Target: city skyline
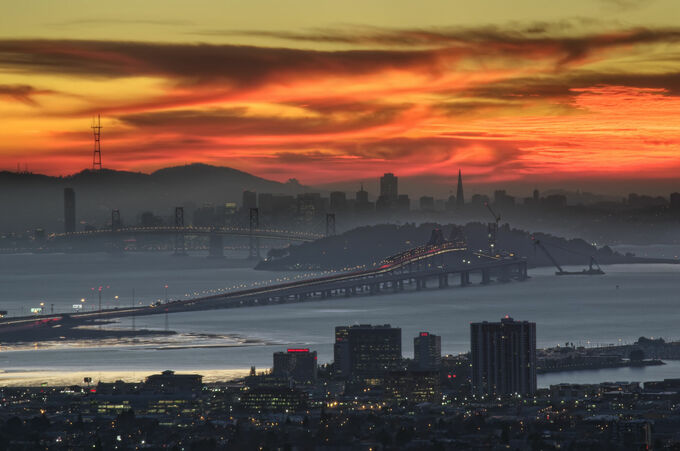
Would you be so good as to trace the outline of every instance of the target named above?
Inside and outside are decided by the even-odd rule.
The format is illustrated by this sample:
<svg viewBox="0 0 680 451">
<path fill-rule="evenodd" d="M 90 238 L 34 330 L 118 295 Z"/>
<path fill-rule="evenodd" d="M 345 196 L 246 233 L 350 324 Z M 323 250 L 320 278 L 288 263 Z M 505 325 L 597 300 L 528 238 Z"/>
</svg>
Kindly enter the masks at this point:
<svg viewBox="0 0 680 451">
<path fill-rule="evenodd" d="M 102 115 L 102 159 L 104 168 L 148 172 L 164 167 L 194 162 L 228 166 L 281 182 L 296 176 L 303 184 L 316 185 L 376 178 L 386 172 L 433 185 L 454 181 L 460 167 L 469 184 L 580 184 L 586 189 L 629 182 L 639 191 L 665 192 L 680 168 L 677 136 L 680 102 L 677 97 L 677 63 L 673 58 L 680 34 L 670 19 L 678 6 L 668 0 L 638 4 L 603 0 L 570 4 L 570 13 L 528 0 L 509 8 L 491 1 L 486 7 L 434 2 L 416 11 L 404 4 L 399 8 L 361 7 L 366 19 L 360 20 L 355 5 L 323 7 L 304 2 L 297 8 L 259 16 L 245 3 L 226 7 L 208 1 L 196 8 L 159 8 L 151 1 L 130 17 L 93 5 L 60 8 L 19 6 L 11 12 L 0 38 L 0 106 L 6 125 L 0 135 L 0 169 L 14 170 L 18 164 L 36 172 L 62 176 L 92 166 L 92 116 Z"/>
<path fill-rule="evenodd" d="M 680 339 L 677 334 L 680 242 L 680 8 L 678 0 L 573 0 L 567 3 L 526 0 L 323 1 L 231 0 L 115 2 L 33 0 L 9 5 L 0 17 L 0 202 L 0 351 L 0 449 L 143 449 L 424 450 L 680 449 Z"/>
</svg>

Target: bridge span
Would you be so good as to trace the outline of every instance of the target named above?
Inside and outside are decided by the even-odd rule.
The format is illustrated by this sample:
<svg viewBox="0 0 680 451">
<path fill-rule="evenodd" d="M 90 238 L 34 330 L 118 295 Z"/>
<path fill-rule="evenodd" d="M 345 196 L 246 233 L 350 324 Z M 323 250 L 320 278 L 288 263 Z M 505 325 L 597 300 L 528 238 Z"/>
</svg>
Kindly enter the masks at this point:
<svg viewBox="0 0 680 451">
<path fill-rule="evenodd" d="M 145 235 L 169 235 L 174 236 L 178 234 L 187 235 L 218 235 L 223 236 L 228 235 L 233 236 L 278 239 L 291 241 L 307 242 L 322 238 L 326 235 L 307 232 L 298 232 L 285 230 L 261 228 L 255 229 L 251 229 L 243 227 L 204 227 L 186 226 L 182 227 L 164 226 L 162 227 L 134 227 L 98 229 L 89 231 L 83 231 L 67 233 L 57 233 L 49 235 L 49 239 L 71 239 L 106 236 Z"/>
<path fill-rule="evenodd" d="M 167 226 L 158 226 L 156 227 L 115 227 L 66 233 L 52 233 L 47 238 L 47 242 L 54 245 L 103 239 L 109 242 L 111 252 L 122 252 L 123 248 L 122 243 L 125 238 L 131 237 L 136 238 L 146 236 L 165 236 L 174 238 L 176 255 L 186 255 L 185 237 L 192 236 L 204 236 L 209 238 L 209 257 L 224 257 L 223 237 L 227 236 L 248 238 L 249 257 L 254 258 L 260 258 L 260 240 L 265 239 L 292 242 L 310 242 L 327 236 L 319 233 L 294 231 L 268 228 L 230 227 Z"/>
<path fill-rule="evenodd" d="M 322 277 L 236 291 L 210 296 L 154 304 L 142 307 L 100 310 L 100 311 L 7 318 L 0 319 L 0 336 L 17 328 L 21 329 L 90 323 L 99 320 L 109 320 L 123 317 L 138 316 L 278 304 L 342 297 L 376 295 L 383 293 L 397 293 L 409 290 L 416 291 L 431 288 L 443 289 L 454 285 L 467 286 L 473 283 L 472 276 L 482 285 L 496 281 L 505 282 L 513 280 L 523 281 L 528 278 L 526 259 L 511 254 L 497 255 L 472 252 L 456 243 L 446 242 L 442 244 L 424 246 L 385 260 L 374 268 Z"/>
</svg>

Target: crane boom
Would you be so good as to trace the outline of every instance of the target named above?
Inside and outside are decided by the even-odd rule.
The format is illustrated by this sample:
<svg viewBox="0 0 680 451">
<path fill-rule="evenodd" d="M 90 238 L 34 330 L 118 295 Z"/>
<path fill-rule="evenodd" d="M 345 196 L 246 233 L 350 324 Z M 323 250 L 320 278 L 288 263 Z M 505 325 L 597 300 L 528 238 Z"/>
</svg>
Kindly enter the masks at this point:
<svg viewBox="0 0 680 451">
<path fill-rule="evenodd" d="M 562 268 L 559 264 L 540 241 L 541 240 L 534 240 L 534 245 L 538 247 L 542 250 L 552 263 L 557 269 L 559 274 L 560 273 L 564 273 L 563 269 Z"/>
<path fill-rule="evenodd" d="M 485 205 L 490 212 L 494 216 L 494 223 L 489 222 L 487 227 L 488 231 L 489 251 L 491 255 L 496 255 L 496 239 L 501 218 L 500 215 L 496 214 L 488 202 L 485 202 Z"/>
<path fill-rule="evenodd" d="M 494 218 L 495 221 L 497 225 L 498 225 L 501 219 L 501 216 L 496 214 L 489 203 L 490 202 L 485 202 L 485 204 L 487 208 Z"/>
</svg>

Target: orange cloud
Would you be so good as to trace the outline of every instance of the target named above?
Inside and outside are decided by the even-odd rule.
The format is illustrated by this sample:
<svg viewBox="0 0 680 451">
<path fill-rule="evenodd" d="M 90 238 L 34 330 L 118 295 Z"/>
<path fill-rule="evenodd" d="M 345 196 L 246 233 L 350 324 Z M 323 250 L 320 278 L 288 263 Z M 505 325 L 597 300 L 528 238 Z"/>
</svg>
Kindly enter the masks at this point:
<svg viewBox="0 0 680 451">
<path fill-rule="evenodd" d="M 666 178 L 680 170 L 680 64 L 671 56 L 680 44 L 680 30 L 618 30 L 582 36 L 545 24 L 514 30 L 491 28 L 460 30 L 391 30 L 365 29 L 361 32 L 279 33 L 281 40 L 337 42 L 354 48 L 336 51 L 218 45 L 101 41 L 0 40 L 0 109 L 9 126 L 0 131 L 0 166 L 9 169 L 24 161 L 37 171 L 58 174 L 75 172 L 89 165 L 92 142 L 88 118 L 97 111 L 104 113 L 103 150 L 105 167 L 146 171 L 196 161 L 230 166 L 280 180 L 295 177 L 308 184 L 371 177 L 389 170 L 404 176 L 453 176 L 460 167 L 479 182 L 538 178 L 565 179 L 576 176 Z"/>
</svg>

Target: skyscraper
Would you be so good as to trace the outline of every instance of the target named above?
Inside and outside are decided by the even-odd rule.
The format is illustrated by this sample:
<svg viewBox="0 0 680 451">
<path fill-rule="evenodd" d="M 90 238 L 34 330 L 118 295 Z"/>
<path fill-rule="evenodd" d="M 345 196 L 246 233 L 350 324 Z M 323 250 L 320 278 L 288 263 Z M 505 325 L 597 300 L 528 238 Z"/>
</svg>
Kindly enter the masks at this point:
<svg viewBox="0 0 680 451">
<path fill-rule="evenodd" d="M 357 213 L 365 213 L 369 212 L 372 208 L 372 204 L 368 201 L 368 192 L 364 188 L 362 183 L 359 191 L 356 192 L 355 197 L 355 202 L 354 206 Z"/>
<path fill-rule="evenodd" d="M 385 173 L 380 179 L 380 195 L 383 196 L 387 199 L 393 201 L 398 198 L 398 178 L 392 173 Z"/>
<path fill-rule="evenodd" d="M 356 203 L 359 204 L 367 204 L 368 202 L 368 193 L 364 188 L 362 183 L 360 189 L 360 190 L 356 192 L 355 199 Z"/>
<path fill-rule="evenodd" d="M 410 199 L 408 195 L 406 194 L 400 194 L 398 197 L 397 201 L 397 205 L 398 209 L 402 211 L 407 212 L 410 210 Z"/>
<path fill-rule="evenodd" d="M 421 196 L 419 200 L 419 206 L 421 211 L 434 211 L 435 209 L 435 201 L 433 197 L 431 196 Z"/>
<path fill-rule="evenodd" d="M 76 228 L 76 206 L 75 193 L 72 188 L 64 188 L 64 229 L 65 233 L 71 233 L 75 232 Z"/>
<path fill-rule="evenodd" d="M 456 197 L 456 207 L 460 209 L 461 208 L 465 205 L 463 187 L 462 177 L 462 173 L 460 169 L 459 168 L 458 181 Z"/>
<path fill-rule="evenodd" d="M 345 192 L 339 191 L 335 191 L 330 193 L 330 212 L 341 212 L 347 209 L 347 201 Z"/>
<path fill-rule="evenodd" d="M 295 382 L 304 383 L 311 383 L 315 381 L 317 377 L 317 355 L 316 351 L 310 352 L 309 348 L 290 348 L 285 352 L 276 352 L 273 356 L 273 365 L 272 374 L 277 377 L 288 379 Z"/>
<path fill-rule="evenodd" d="M 335 329 L 334 358 L 334 373 L 339 376 L 346 378 L 351 374 L 351 363 L 349 347 L 349 326 L 337 326 Z"/>
<path fill-rule="evenodd" d="M 514 321 L 511 317 L 507 316 L 499 322 L 493 322 L 471 323 L 472 382 L 474 393 L 478 395 L 509 395 L 513 394 L 530 395 L 535 394 L 537 381 L 536 376 L 536 333 L 535 324 L 527 321 Z"/>
<path fill-rule="evenodd" d="M 418 369 L 427 370 L 431 370 L 438 369 L 441 365 L 441 337 L 427 332 L 421 332 L 418 336 L 414 338 L 414 361 Z"/>
<path fill-rule="evenodd" d="M 375 326 L 370 325 L 340 326 L 336 327 L 335 334 L 336 340 L 334 350 L 336 372 L 346 377 L 348 373 L 354 376 L 381 376 L 388 371 L 398 369 L 402 360 L 401 349 L 401 329 L 392 327 L 388 325 Z"/>
<path fill-rule="evenodd" d="M 247 212 L 252 208 L 257 208 L 257 195 L 254 191 L 244 190 L 242 197 L 242 209 Z"/>
<path fill-rule="evenodd" d="M 676 192 L 670 194 L 670 209 L 673 211 L 680 211 L 680 193 Z"/>
</svg>

